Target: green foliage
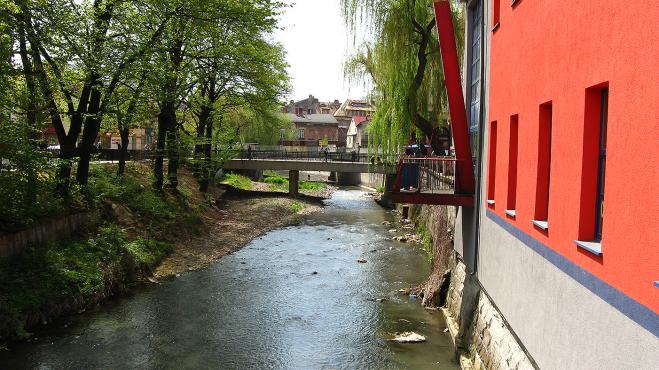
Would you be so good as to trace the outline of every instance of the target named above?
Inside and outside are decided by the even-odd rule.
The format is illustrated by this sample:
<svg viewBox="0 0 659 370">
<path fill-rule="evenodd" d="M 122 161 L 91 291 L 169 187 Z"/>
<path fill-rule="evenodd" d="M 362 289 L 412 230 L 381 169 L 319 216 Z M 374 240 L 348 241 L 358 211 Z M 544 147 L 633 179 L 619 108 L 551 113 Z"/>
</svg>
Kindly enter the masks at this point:
<svg viewBox="0 0 659 370">
<path fill-rule="evenodd" d="M 383 186 L 379 186 L 376 188 L 376 192 L 380 193 L 384 193 L 384 189 L 385 190 Z"/>
<path fill-rule="evenodd" d="M 272 173 L 274 174 L 264 174 L 264 181 L 265 183 L 274 184 L 288 184 L 288 178 L 284 177 L 277 173 Z"/>
<path fill-rule="evenodd" d="M 411 137 L 421 133 L 421 127 L 425 128 L 423 135 L 431 140 L 431 132 L 444 124 L 447 102 L 438 41 L 434 24 L 433 0 L 342 0 L 344 15 L 353 33 L 359 28 L 365 27 L 373 36 L 373 41 L 359 46 L 360 51 L 345 63 L 345 73 L 348 78 L 363 81 L 371 90 L 370 96 L 377 108 L 369 125 L 369 150 L 380 150 L 392 154 L 397 153 L 401 145 L 406 144 Z M 455 1 L 453 9 L 454 23 L 456 27 L 456 44 L 461 52 L 464 22 L 461 4 Z M 419 55 L 424 55 L 423 65 Z"/>
<path fill-rule="evenodd" d="M 421 238 L 422 243 L 422 247 L 426 255 L 427 260 L 429 264 L 432 264 L 433 256 L 433 252 L 432 245 L 433 241 L 429 231 L 424 227 L 422 222 L 416 222 L 416 232 Z"/>
<path fill-rule="evenodd" d="M 0 159 L 2 163 L 0 167 L 0 217 L 0 233 L 19 230 L 30 225 L 39 218 L 62 212 L 64 208 L 63 202 L 55 193 L 56 182 L 54 177 L 56 167 L 54 161 L 49 161 L 49 153 L 38 149 L 35 143 L 27 138 L 32 136 L 30 128 L 19 122 L 4 122 L 0 121 Z"/>
<path fill-rule="evenodd" d="M 96 234 L 85 240 L 70 240 L 47 246 L 38 246 L 10 259 L 0 260 L 0 302 L 0 334 L 28 336 L 23 326 L 28 315 L 37 313 L 48 305 L 57 302 L 69 302 L 78 298 L 90 298 L 106 294 L 110 288 L 110 284 L 121 283 L 123 275 L 127 274 L 131 268 L 150 269 L 166 254 L 172 249 L 170 245 L 141 237 L 129 242 L 125 233 L 115 225 L 107 225 L 100 228 Z"/>
<path fill-rule="evenodd" d="M 302 190 L 308 190 L 313 191 L 322 190 L 322 189 L 326 188 L 326 184 L 319 182 L 314 182 L 300 181 L 299 185 L 299 189 Z"/>
<path fill-rule="evenodd" d="M 298 213 L 299 212 L 307 207 L 306 204 L 295 201 L 291 203 L 289 207 L 289 210 L 294 213 Z"/>
<path fill-rule="evenodd" d="M 284 190 L 288 188 L 288 184 L 289 182 L 287 178 L 282 176 L 275 172 L 266 172 L 264 175 L 264 182 L 270 184 L 270 188 L 274 190 Z M 320 190 L 325 189 L 327 185 L 321 182 L 299 181 L 299 190 L 317 191 Z"/>
<path fill-rule="evenodd" d="M 175 219 L 177 213 L 183 211 L 176 202 L 165 195 L 156 191 L 149 186 L 145 186 L 140 180 L 140 175 L 136 173 L 139 169 L 131 167 L 128 168 L 128 176 L 120 177 L 116 176 L 114 166 L 100 164 L 90 166 L 90 181 L 86 189 L 89 197 L 99 202 L 113 201 L 116 202 L 125 202 L 128 198 L 130 201 L 126 203 L 129 208 L 134 211 L 140 216 L 161 222 L 167 222 Z"/>
<path fill-rule="evenodd" d="M 228 173 L 223 176 L 222 182 L 231 186 L 238 189 L 246 190 L 250 190 L 252 187 L 252 181 L 248 178 L 244 176 L 232 173 Z"/>
</svg>

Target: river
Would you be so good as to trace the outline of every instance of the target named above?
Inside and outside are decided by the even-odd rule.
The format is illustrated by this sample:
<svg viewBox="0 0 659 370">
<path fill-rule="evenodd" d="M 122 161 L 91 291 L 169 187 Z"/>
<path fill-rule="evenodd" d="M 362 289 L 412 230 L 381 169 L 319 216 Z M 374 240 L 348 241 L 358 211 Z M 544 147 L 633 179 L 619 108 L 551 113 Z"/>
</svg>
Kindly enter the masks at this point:
<svg viewBox="0 0 659 370">
<path fill-rule="evenodd" d="M 425 253 L 417 246 L 393 241 L 383 221 L 394 221 L 392 214 L 382 209 L 359 190 L 343 189 L 334 193 L 322 211 L 305 217 L 301 224 L 272 231 L 253 241 L 237 253 L 223 258 L 208 269 L 184 274 L 155 285 L 144 286 L 91 312 L 61 320 L 40 333 L 35 340 L 10 346 L 9 350 L 0 350 L 0 369 L 77 369 L 86 368 L 133 369 L 197 369 L 210 368 L 233 369 L 459 369 L 453 359 L 453 351 L 440 314 L 423 309 L 418 301 L 398 293 L 398 289 L 421 283 L 430 271 Z M 427 342 L 418 344 L 398 344 L 388 340 L 392 332 L 415 331 L 427 337 Z"/>
</svg>

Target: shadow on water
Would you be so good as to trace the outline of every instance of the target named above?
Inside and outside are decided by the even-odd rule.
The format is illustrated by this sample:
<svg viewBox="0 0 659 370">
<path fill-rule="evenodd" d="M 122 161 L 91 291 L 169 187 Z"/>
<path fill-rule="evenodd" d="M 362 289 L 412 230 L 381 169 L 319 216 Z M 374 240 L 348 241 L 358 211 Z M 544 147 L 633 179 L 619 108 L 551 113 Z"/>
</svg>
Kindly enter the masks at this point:
<svg viewBox="0 0 659 370">
<path fill-rule="evenodd" d="M 40 335 L 39 339 L 29 343 L 17 344 L 8 351 L 0 351 L 0 368 L 212 368 L 235 369 L 257 368 L 336 369 L 372 368 L 455 369 L 459 367 L 452 360 L 452 349 L 439 313 L 425 311 L 419 303 L 397 293 L 398 289 L 422 282 L 430 271 L 422 250 L 393 241 L 382 221 L 392 221 L 393 217 L 358 190 L 340 190 L 329 200 L 323 211 L 310 216 L 298 225 L 272 231 L 257 239 L 235 254 L 224 258 L 209 269 L 186 274 L 158 285 L 139 288 L 131 295 L 117 300 L 92 312 L 72 318 Z M 415 331 L 427 337 L 428 342 L 420 344 L 396 344 L 385 339 L 393 332 Z M 357 263 L 357 259 L 365 259 L 368 263 Z"/>
</svg>

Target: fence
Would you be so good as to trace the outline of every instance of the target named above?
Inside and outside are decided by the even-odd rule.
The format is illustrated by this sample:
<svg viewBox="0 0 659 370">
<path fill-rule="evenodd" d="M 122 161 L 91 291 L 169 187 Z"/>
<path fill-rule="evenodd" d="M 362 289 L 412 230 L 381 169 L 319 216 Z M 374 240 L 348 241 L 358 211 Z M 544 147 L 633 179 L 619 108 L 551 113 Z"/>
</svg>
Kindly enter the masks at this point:
<svg viewBox="0 0 659 370">
<path fill-rule="evenodd" d="M 433 157 L 429 158 L 402 158 L 399 162 L 397 179 L 393 190 L 401 192 L 442 193 L 451 192 L 455 190 L 455 179 L 456 159 L 453 157 Z"/>
<path fill-rule="evenodd" d="M 357 163 L 386 164 L 395 164 L 398 160 L 398 156 L 350 152 L 341 151 L 337 152 L 309 151 L 264 150 L 242 150 L 237 154 L 236 158 L 243 159 L 250 159 L 287 160 L 310 161 L 352 162 Z"/>
</svg>

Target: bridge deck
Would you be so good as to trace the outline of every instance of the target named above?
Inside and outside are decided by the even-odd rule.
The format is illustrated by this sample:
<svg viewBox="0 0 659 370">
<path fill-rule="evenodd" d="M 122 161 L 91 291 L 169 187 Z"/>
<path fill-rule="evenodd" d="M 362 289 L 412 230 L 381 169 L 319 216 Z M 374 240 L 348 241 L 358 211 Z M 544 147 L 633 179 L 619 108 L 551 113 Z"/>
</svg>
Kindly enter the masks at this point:
<svg viewBox="0 0 659 370">
<path fill-rule="evenodd" d="M 375 164 L 360 162 L 355 162 L 314 160 L 267 159 L 230 159 L 225 162 L 223 168 L 231 170 L 287 170 L 310 171 L 338 172 L 347 173 L 371 173 L 392 174 L 396 174 L 396 166 L 392 164 Z"/>
</svg>

